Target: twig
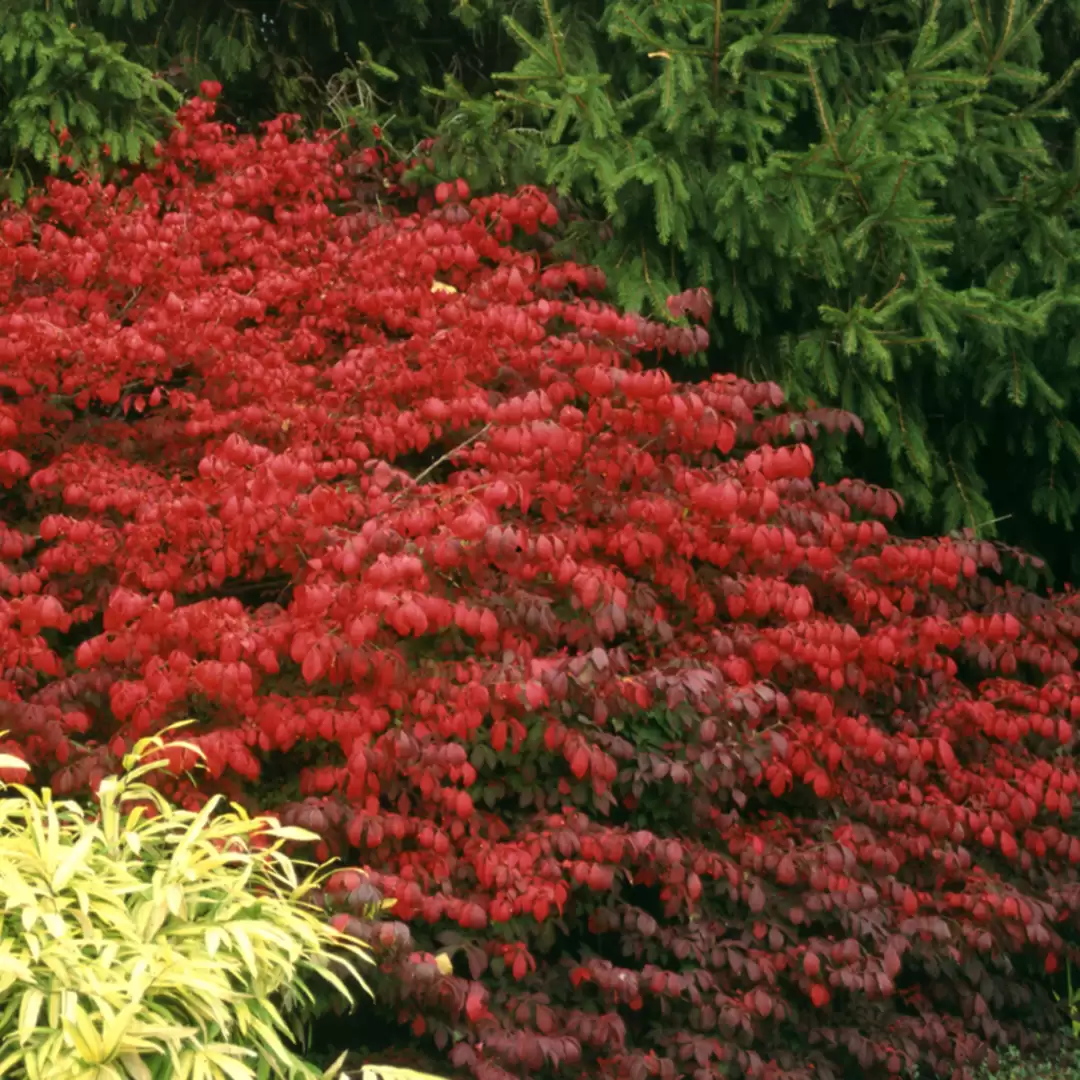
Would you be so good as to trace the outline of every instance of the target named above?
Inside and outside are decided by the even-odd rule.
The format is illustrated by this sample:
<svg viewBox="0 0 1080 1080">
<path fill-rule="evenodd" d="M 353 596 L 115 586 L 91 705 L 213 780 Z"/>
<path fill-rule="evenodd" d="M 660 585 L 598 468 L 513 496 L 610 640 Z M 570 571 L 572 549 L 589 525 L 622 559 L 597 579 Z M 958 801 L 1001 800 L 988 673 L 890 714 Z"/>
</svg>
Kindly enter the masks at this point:
<svg viewBox="0 0 1080 1080">
<path fill-rule="evenodd" d="M 487 423 L 479 430 L 445 453 L 414 478 L 412 487 L 416 487 L 432 472 L 439 466 L 447 461 L 455 454 L 482 436 L 490 430 L 491 424 Z M 405 489 L 399 493 L 392 502 L 392 506 L 398 503 L 410 489 Z"/>
</svg>

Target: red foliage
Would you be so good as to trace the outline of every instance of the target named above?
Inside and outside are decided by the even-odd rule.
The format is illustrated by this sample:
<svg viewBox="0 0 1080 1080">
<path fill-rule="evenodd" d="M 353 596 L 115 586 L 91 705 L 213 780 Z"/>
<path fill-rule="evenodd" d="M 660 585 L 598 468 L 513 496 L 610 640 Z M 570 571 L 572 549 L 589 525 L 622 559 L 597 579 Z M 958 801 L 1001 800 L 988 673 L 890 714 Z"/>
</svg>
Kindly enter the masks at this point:
<svg viewBox="0 0 1080 1080">
<path fill-rule="evenodd" d="M 545 1073 L 606 1078 L 888 1076 L 917 1063 L 960 1076 L 992 1046 L 1055 1027 L 1062 1016 L 1044 983 L 1076 943 L 1080 836 L 1071 818 L 1080 687 L 1073 671 L 1080 624 L 1071 595 L 1042 599 L 1000 582 L 996 549 L 968 539 L 901 540 L 888 532 L 893 496 L 857 482 L 815 486 L 809 441 L 821 424 L 851 425 L 847 415 L 788 413 L 777 388 L 720 376 L 691 387 L 643 365 L 650 351 L 701 346 L 700 326 L 657 327 L 583 297 L 600 276 L 541 256 L 558 214 L 539 191 L 482 199 L 447 184 L 414 215 L 354 207 L 356 170 L 383 184 L 379 153 L 354 158 L 331 138 L 295 139 L 282 119 L 258 139 L 235 137 L 200 100 L 186 106 L 157 168 L 114 185 L 58 183 L 0 220 L 0 499 L 0 725 L 59 793 L 85 792 L 140 735 L 192 714 L 214 787 L 322 833 L 320 849 L 370 869 L 340 873 L 331 886 L 343 924 L 378 940 L 399 978 L 381 1002 L 421 1040 L 483 1080 Z M 396 898 L 399 922 L 367 927 L 350 916 L 378 894 Z M 174 797 L 195 801 L 182 752 L 171 751 Z M 673 316 L 707 311 L 707 298 L 691 293 L 672 301 Z M 450 945 L 456 972 L 444 975 L 430 954 Z"/>
</svg>

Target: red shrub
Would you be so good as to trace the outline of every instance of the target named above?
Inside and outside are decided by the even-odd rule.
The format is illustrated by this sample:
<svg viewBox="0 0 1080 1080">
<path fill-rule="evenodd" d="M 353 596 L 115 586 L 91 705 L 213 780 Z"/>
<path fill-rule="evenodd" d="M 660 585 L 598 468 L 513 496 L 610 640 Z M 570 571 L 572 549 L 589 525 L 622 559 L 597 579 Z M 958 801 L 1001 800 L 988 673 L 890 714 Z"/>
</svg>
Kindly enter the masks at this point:
<svg viewBox="0 0 1080 1080">
<path fill-rule="evenodd" d="M 214 786 L 322 833 L 321 851 L 371 868 L 333 881 L 343 923 L 377 892 L 396 898 L 400 924 L 368 928 L 400 963 L 391 1013 L 476 1076 L 887 1076 L 917 1064 L 961 1075 L 992 1046 L 1059 1025 L 1045 982 L 1075 943 L 1080 837 L 1074 825 L 1077 613 L 1071 596 L 1041 599 L 996 582 L 997 551 L 973 540 L 904 541 L 889 534 L 894 498 L 857 482 L 815 487 L 807 438 L 846 415 L 793 416 L 775 388 L 720 376 L 698 386 L 678 385 L 634 356 L 700 345 L 700 329 L 665 330 L 580 297 L 598 277 L 574 265 L 541 263 L 543 233 L 558 217 L 541 193 L 469 201 L 467 190 L 444 188 L 415 216 L 353 212 L 346 151 L 328 139 L 296 141 L 278 121 L 256 142 L 214 124 L 209 101 L 187 105 L 158 169 L 115 186 L 58 184 L 0 221 L 0 478 L 3 482 L 0 724 L 57 792 L 80 792 L 111 769 L 137 736 L 192 714 Z M 411 951 L 453 946 L 454 975 Z M 700 317 L 707 299 L 688 293 L 670 307 Z M 174 795 L 196 800 L 176 751 Z"/>
</svg>

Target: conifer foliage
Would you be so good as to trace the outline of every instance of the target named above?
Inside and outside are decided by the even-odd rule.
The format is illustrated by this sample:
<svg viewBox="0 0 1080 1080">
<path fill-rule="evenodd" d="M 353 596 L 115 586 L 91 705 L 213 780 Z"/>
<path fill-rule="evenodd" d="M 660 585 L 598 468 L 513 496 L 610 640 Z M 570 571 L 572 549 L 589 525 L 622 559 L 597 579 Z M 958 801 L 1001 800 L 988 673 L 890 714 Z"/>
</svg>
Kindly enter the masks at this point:
<svg viewBox="0 0 1080 1080">
<path fill-rule="evenodd" d="M 1072 594 L 1041 598 L 999 581 L 997 547 L 970 538 L 905 540 L 889 533 L 895 497 L 865 483 L 816 484 L 811 443 L 821 431 L 856 424 L 846 412 L 788 410 L 777 386 L 720 374 L 698 384 L 678 384 L 654 365 L 659 352 L 700 350 L 710 299 L 697 291 L 670 300 L 696 329 L 663 326 L 594 301 L 601 274 L 542 254 L 559 214 L 537 189 L 475 199 L 464 183 L 442 184 L 421 208 L 372 151 L 357 161 L 339 141 L 298 139 L 281 118 L 254 139 L 214 122 L 216 85 L 183 107 L 158 167 L 111 184 L 54 182 L 0 219 L 0 517 L 0 725 L 39 783 L 76 796 L 115 771 L 136 740 L 189 715 L 209 772 L 192 776 L 185 750 L 170 746 L 168 796 L 193 807 L 215 791 L 321 835 L 315 856 L 340 855 L 346 867 L 326 886 L 335 924 L 370 940 L 384 967 L 376 998 L 443 1075 L 452 1065 L 481 1080 L 562 1075 L 606 1078 L 895 1076 L 915 1068 L 962 1078 L 997 1047 L 1061 1027 L 1052 984 L 1076 954 L 1080 833 L 1075 824 L 1078 610 Z M 355 169 L 384 172 L 381 202 L 353 206 Z M 356 916 L 391 898 L 396 921 L 371 926 Z"/>
<path fill-rule="evenodd" d="M 186 91 L 194 93 L 201 79 L 220 78 L 230 83 L 230 105 L 251 123 L 306 106 L 307 115 L 318 114 L 326 79 L 356 58 L 355 15 L 349 2 L 284 0 L 269 6 L 226 0 L 186 0 L 182 4 L 145 0 L 7 0 L 0 6 L 0 194 L 24 195 L 28 183 L 43 171 L 59 172 L 65 162 L 75 169 L 138 162 L 151 157 L 158 140 L 168 128 Z M 338 30 L 350 30 L 348 47 L 343 54 Z"/>
<path fill-rule="evenodd" d="M 502 177 L 553 184 L 576 200 L 586 218 L 574 231 L 581 249 L 608 272 L 619 305 L 664 316 L 668 293 L 705 286 L 715 299 L 713 368 L 780 383 L 796 403 L 816 400 L 854 411 L 866 420 L 872 454 L 852 446 L 848 459 L 900 491 L 914 520 L 946 532 L 965 526 L 1025 543 L 1075 577 L 1074 543 L 1044 525 L 1071 526 L 1080 507 L 1076 312 L 1080 181 L 1074 77 L 1078 68 L 1076 8 L 1037 0 L 912 0 L 827 4 L 778 0 L 541 0 L 501 13 L 521 52 L 515 67 L 494 77 L 494 93 L 476 93 L 450 81 L 444 97 L 455 105 L 440 128 L 447 169 L 480 183 Z"/>
</svg>

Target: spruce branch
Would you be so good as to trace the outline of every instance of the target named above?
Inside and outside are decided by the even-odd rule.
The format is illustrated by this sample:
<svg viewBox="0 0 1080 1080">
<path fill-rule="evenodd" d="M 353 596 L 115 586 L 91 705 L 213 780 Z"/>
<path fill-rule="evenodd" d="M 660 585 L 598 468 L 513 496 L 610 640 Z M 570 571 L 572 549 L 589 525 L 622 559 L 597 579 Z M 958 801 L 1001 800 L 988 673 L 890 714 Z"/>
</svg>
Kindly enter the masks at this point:
<svg viewBox="0 0 1080 1080">
<path fill-rule="evenodd" d="M 1015 40 L 1021 40 L 1030 28 L 1034 27 L 1042 17 L 1049 5 L 1049 0 L 1039 0 L 1034 9 L 1022 23 L 1015 33 Z"/>
<path fill-rule="evenodd" d="M 714 17 L 712 63 L 712 84 L 714 101 L 719 99 L 719 73 L 721 42 L 721 35 L 723 12 L 723 0 L 714 0 Z"/>
<path fill-rule="evenodd" d="M 857 179 L 851 172 L 841 152 L 836 134 L 829 121 L 826 107 L 815 68 L 812 63 L 808 63 L 807 68 L 819 119 L 835 161 L 852 188 L 865 213 L 870 214 L 870 206 L 860 187 Z"/>
<path fill-rule="evenodd" d="M 550 0 L 540 0 L 550 40 L 557 69 L 560 76 L 565 78 L 566 72 L 562 57 L 558 39 L 558 33 Z"/>
<path fill-rule="evenodd" d="M 1016 0 L 1007 0 L 1005 22 L 999 40 L 998 45 L 990 62 L 990 66 L 997 62 L 1008 50 L 1012 43 L 1011 34 L 1012 26 L 1015 16 Z"/>
<path fill-rule="evenodd" d="M 983 18 L 978 6 L 978 0 L 968 0 L 969 7 L 983 45 L 984 51 L 989 54 L 992 48 L 987 27 L 984 23 Z"/>
<path fill-rule="evenodd" d="M 906 281 L 906 274 L 901 272 L 894 285 L 879 300 L 870 311 L 876 312 L 880 311 L 892 297 L 903 285 Z"/>
<path fill-rule="evenodd" d="M 951 453 L 948 458 L 948 465 L 954 481 L 954 485 L 965 508 L 965 515 L 970 528 L 978 528 L 975 512 L 967 493 L 966 487 L 960 479 L 959 473 Z"/>
</svg>

